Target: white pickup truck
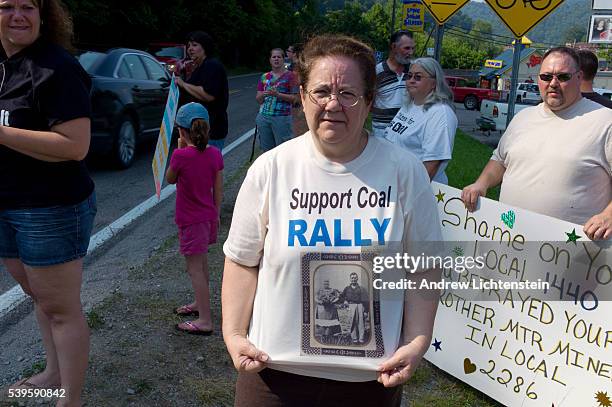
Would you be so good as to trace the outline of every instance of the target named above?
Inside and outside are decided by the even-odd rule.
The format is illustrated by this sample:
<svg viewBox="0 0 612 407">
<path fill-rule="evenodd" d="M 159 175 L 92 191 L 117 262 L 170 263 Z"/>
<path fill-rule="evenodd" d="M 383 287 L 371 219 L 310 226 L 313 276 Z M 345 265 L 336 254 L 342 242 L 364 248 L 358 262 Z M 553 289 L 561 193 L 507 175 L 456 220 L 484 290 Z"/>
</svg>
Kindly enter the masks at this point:
<svg viewBox="0 0 612 407">
<path fill-rule="evenodd" d="M 481 116 L 475 120 L 481 130 L 486 131 L 495 130 L 502 131 L 506 129 L 506 123 L 508 112 L 508 104 L 505 102 L 490 100 L 483 100 L 481 103 L 481 108 L 480 110 Z M 527 99 L 520 103 L 515 103 L 515 115 L 521 110 L 531 106 L 538 105 L 537 101 L 531 99 Z"/>
</svg>

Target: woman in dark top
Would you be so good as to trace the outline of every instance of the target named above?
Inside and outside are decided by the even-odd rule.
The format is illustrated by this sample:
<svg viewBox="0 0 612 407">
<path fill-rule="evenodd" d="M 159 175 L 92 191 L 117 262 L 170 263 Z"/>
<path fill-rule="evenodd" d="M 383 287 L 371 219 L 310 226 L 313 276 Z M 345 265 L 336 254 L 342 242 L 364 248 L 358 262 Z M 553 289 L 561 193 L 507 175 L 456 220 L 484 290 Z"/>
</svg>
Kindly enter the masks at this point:
<svg viewBox="0 0 612 407">
<path fill-rule="evenodd" d="M 213 48 L 212 39 L 207 33 L 200 31 L 195 31 L 187 35 L 187 52 L 192 65 L 185 68 L 186 78 L 176 78 L 176 82 L 180 89 L 180 106 L 192 102 L 200 103 L 206 107 L 210 116 L 210 123 L 209 144 L 222 150 L 228 131 L 228 123 L 227 110 L 229 98 L 228 82 L 225 69 L 219 61 L 210 56 Z"/>
<path fill-rule="evenodd" d="M 89 331 L 81 308 L 80 293 L 83 259 L 86 254 L 96 209 L 93 183 L 82 161 L 88 152 L 90 140 L 90 79 L 76 60 L 64 49 L 70 45 L 72 26 L 68 15 L 59 0 L 3 0 L 0 4 L 0 130 L 0 253 L 4 266 L 33 300 L 46 354 L 46 367 L 43 372 L 14 384 L 14 388 L 63 388 L 66 396 L 58 401 L 58 406 L 79 406 L 89 352 Z"/>
</svg>

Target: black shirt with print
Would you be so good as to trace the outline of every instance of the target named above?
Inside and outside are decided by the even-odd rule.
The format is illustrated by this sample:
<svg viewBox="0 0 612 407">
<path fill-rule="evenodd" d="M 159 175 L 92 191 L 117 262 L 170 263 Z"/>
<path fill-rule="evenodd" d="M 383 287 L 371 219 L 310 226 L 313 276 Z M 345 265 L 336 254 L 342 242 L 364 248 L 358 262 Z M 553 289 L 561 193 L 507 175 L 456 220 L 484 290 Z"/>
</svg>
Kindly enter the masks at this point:
<svg viewBox="0 0 612 407">
<path fill-rule="evenodd" d="M 56 124 L 83 117 L 91 118 L 90 92 L 91 80 L 75 58 L 61 47 L 39 39 L 33 44 L 8 58 L 0 48 L 0 121 L 0 125 L 23 129 L 39 131 L 48 131 Z M 93 192 L 94 186 L 83 161 L 48 162 L 32 158 L 0 144 L 0 208 L 7 209 L 77 204 L 87 198 Z"/>
</svg>

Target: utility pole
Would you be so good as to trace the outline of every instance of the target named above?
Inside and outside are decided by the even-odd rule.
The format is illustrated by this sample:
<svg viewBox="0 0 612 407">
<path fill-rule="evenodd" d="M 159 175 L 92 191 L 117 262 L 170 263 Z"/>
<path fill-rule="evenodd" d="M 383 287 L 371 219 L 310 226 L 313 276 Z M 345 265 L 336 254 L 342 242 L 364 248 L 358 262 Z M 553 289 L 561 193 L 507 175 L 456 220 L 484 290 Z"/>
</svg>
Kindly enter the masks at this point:
<svg viewBox="0 0 612 407">
<path fill-rule="evenodd" d="M 444 25 L 442 24 L 437 24 L 436 31 L 435 43 L 434 58 L 435 59 L 439 62 L 441 62 L 442 42 L 443 37 L 444 33 Z"/>
<path fill-rule="evenodd" d="M 518 72 L 520 68 L 520 64 L 522 48 L 522 37 L 517 37 L 515 41 L 513 53 L 513 62 L 512 69 L 511 82 L 510 97 L 509 95 L 507 114 L 506 129 L 514 115 L 517 89 L 518 76 Z"/>
<path fill-rule="evenodd" d="M 396 0 L 393 0 L 392 12 L 391 27 L 390 32 L 392 35 L 395 31 L 395 25 L 396 7 Z"/>
</svg>

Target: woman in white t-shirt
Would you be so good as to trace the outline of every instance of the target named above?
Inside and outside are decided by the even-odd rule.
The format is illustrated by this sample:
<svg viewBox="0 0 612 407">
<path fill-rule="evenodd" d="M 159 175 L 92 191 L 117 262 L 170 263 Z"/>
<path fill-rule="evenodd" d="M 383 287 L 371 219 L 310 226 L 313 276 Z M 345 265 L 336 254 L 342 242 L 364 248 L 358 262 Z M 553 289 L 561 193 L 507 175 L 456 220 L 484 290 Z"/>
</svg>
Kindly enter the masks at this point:
<svg viewBox="0 0 612 407">
<path fill-rule="evenodd" d="M 436 204 L 426 172 L 419 161 L 385 140 L 370 136 L 364 128 L 376 90 L 375 60 L 372 49 L 358 40 L 338 35 L 322 35 L 309 40 L 299 58 L 300 93 L 309 131 L 261 155 L 249 169 L 236 200 L 231 227 L 223 249 L 226 256 L 222 290 L 223 337 L 238 374 L 234 406 L 242 407 L 361 406 L 400 407 L 403 383 L 410 378 L 430 344 L 439 292 L 425 298 L 415 290 L 382 289 L 375 281 L 391 281 L 418 276 L 393 270 L 377 271 L 372 266 L 374 251 L 395 251 L 394 243 L 399 243 L 397 251 L 422 254 L 418 243 L 442 240 Z M 349 282 L 364 292 L 359 297 L 360 307 L 350 306 L 356 299 L 341 300 L 337 293 L 326 295 L 330 317 L 341 321 L 336 330 L 322 337 L 320 327 L 329 323 L 321 321 L 319 290 L 338 291 Z M 413 270 L 421 272 L 417 279 L 440 280 L 438 270 Z M 358 333 L 350 321 L 359 320 Z"/>
<path fill-rule="evenodd" d="M 426 57 L 417 59 L 411 64 L 410 71 L 407 75 L 407 102 L 398 112 L 386 130 L 386 138 L 393 143 L 414 153 L 424 164 L 431 180 L 448 185 L 448 180 L 445 170 L 452 155 L 455 134 L 458 122 L 454 109 L 452 92 L 445 81 L 443 72 L 439 63 L 433 58 Z"/>
</svg>

